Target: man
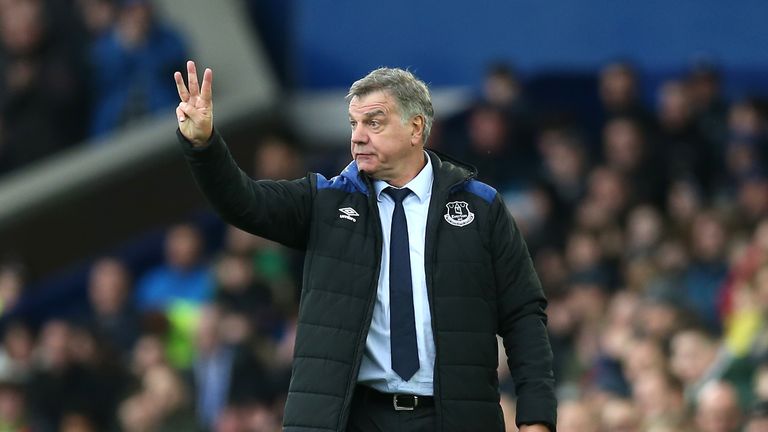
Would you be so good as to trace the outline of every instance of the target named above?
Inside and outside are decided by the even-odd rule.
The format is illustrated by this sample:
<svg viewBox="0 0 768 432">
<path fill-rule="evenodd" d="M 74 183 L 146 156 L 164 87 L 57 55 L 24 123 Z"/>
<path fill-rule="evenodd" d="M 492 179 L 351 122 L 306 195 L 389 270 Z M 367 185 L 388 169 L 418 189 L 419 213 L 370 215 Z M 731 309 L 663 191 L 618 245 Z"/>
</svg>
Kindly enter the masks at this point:
<svg viewBox="0 0 768 432">
<path fill-rule="evenodd" d="M 745 426 L 745 432 L 761 432 L 768 431 L 768 401 L 762 401 L 756 402 L 750 411 L 747 423 Z"/>
<path fill-rule="evenodd" d="M 175 78 L 181 101 L 176 111 L 181 142 L 198 185 L 224 219 L 242 229 L 306 252 L 292 379 L 285 411 L 285 431 L 504 431 L 503 415 L 499 404 L 496 333 L 503 337 L 517 392 L 517 422 L 523 432 L 554 431 L 556 406 L 551 367 L 552 355 L 546 332 L 545 298 L 523 240 L 495 190 L 473 179 L 474 169 L 424 149 L 434 115 L 427 87 L 406 70 L 380 68 L 353 84 L 348 95 L 352 161 L 340 175 L 329 180 L 317 173 L 294 181 L 252 181 L 236 166 L 220 136 L 212 128 L 212 71 L 207 69 L 199 86 L 194 62 L 187 62 L 188 89 L 178 71 Z"/>
<path fill-rule="evenodd" d="M 738 394 L 734 386 L 728 382 L 724 381 L 712 381 L 704 385 L 699 394 L 698 394 L 695 417 L 696 424 L 701 432 L 737 432 L 741 430 L 742 420 L 742 416 Z"/>
</svg>

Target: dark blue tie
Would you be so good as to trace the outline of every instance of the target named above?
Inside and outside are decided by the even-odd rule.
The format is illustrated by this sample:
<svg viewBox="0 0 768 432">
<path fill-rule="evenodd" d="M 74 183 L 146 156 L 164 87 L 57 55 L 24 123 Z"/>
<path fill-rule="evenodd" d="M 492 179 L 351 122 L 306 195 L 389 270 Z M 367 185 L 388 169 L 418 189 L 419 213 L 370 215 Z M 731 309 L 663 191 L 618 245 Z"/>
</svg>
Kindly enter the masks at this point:
<svg viewBox="0 0 768 432">
<path fill-rule="evenodd" d="M 392 368 L 403 380 L 408 381 L 419 368 L 413 299 L 407 220 L 402 202 L 412 192 L 406 188 L 400 189 L 388 188 L 384 191 L 393 198 L 395 205 L 392 220 L 390 238 L 390 265 L 389 272 L 390 294 L 390 328 Z"/>
</svg>

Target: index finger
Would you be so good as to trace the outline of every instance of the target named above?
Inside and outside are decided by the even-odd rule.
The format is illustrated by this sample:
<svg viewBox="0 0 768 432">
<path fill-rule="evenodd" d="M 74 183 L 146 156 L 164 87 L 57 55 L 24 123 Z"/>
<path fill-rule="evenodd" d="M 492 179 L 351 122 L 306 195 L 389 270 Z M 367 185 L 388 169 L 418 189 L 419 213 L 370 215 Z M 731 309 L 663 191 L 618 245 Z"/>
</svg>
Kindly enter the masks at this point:
<svg viewBox="0 0 768 432">
<path fill-rule="evenodd" d="M 180 98 L 182 102 L 188 101 L 190 96 L 185 84 L 184 84 L 181 72 L 174 72 L 174 77 L 178 93 Z"/>
<path fill-rule="evenodd" d="M 201 88 L 201 97 L 202 99 L 210 102 L 212 99 L 212 71 L 210 68 L 206 68 L 204 72 L 202 85 Z"/>
</svg>

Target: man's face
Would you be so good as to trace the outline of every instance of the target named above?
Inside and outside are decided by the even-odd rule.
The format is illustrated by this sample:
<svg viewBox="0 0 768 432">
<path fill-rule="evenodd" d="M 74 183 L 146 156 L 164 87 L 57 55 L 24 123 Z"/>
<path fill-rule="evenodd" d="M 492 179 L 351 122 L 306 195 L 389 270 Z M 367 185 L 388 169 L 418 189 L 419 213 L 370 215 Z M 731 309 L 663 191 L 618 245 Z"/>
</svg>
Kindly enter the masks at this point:
<svg viewBox="0 0 768 432">
<path fill-rule="evenodd" d="M 768 418 L 758 418 L 756 419 L 752 419 L 748 424 L 746 428 L 746 432 L 763 432 L 768 431 Z"/>
<path fill-rule="evenodd" d="M 360 97 L 356 96 L 351 99 L 349 106 L 349 114 L 351 130 L 351 153 L 353 158 L 357 163 L 358 169 L 374 178 L 387 181 L 399 179 L 407 169 L 410 161 L 414 160 L 414 152 L 421 152 L 421 133 L 416 128 L 412 119 L 404 123 L 401 119 L 401 114 L 395 99 L 386 91 L 377 91 Z"/>
<path fill-rule="evenodd" d="M 166 240 L 166 259 L 170 265 L 176 268 L 185 270 L 191 268 L 196 265 L 203 247 L 200 234 L 195 228 L 185 225 L 174 227 L 168 234 Z"/>
</svg>

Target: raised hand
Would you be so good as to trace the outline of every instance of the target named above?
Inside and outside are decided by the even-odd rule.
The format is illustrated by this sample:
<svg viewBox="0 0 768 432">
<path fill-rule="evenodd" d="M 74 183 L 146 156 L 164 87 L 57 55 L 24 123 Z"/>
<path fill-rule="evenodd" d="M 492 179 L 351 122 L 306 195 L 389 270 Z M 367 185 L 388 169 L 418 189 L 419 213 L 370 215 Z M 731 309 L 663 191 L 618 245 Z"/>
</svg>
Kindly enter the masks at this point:
<svg viewBox="0 0 768 432">
<path fill-rule="evenodd" d="M 212 69 L 206 68 L 204 72 L 202 86 L 199 85 L 195 63 L 188 60 L 187 65 L 188 82 L 189 88 L 185 85 L 181 72 L 175 72 L 174 77 L 181 102 L 176 109 L 178 126 L 183 136 L 195 146 L 202 146 L 206 144 L 212 135 L 213 125 L 212 80 Z"/>
</svg>

